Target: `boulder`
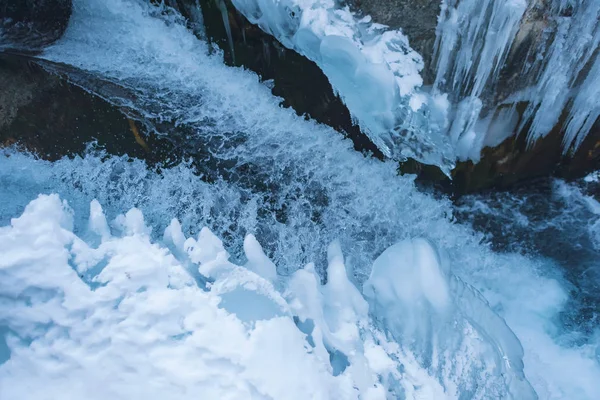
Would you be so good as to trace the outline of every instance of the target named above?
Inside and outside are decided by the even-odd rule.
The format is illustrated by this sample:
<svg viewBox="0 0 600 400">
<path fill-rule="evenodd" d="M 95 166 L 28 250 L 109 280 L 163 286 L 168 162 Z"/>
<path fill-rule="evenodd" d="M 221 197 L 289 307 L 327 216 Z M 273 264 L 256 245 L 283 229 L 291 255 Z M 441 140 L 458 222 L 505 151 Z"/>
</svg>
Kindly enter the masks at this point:
<svg viewBox="0 0 600 400">
<path fill-rule="evenodd" d="M 71 0 L 0 0 L 0 50 L 13 50 L 24 52 L 37 51 L 60 38 L 66 29 L 72 12 L 72 5 Z"/>
<path fill-rule="evenodd" d="M 19 146 L 45 159 L 55 160 L 65 156 L 84 155 L 89 143 L 94 142 L 101 148 L 112 154 L 123 155 L 144 159 L 151 165 L 164 162 L 175 153 L 172 143 L 165 139 L 151 134 L 150 130 L 145 128 L 143 119 L 131 114 L 130 110 L 124 110 L 111 104 L 102 98 L 84 90 L 63 77 L 49 72 L 38 64 L 37 60 L 24 56 L 0 54 L 0 127 L 0 148 L 13 145 Z"/>
</svg>

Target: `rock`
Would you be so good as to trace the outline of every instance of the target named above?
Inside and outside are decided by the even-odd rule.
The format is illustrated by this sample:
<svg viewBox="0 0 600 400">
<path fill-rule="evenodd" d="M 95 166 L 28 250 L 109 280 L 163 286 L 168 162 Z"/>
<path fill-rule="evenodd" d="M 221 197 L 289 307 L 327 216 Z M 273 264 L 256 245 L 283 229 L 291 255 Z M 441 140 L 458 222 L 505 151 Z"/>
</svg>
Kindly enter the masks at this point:
<svg viewBox="0 0 600 400">
<path fill-rule="evenodd" d="M 477 164 L 471 161 L 459 162 L 453 172 L 451 181 L 434 167 L 419 164 L 412 160 L 400 166 L 401 172 L 416 174 L 419 182 L 425 186 L 433 185 L 449 194 L 455 196 L 492 189 L 506 190 L 521 186 L 540 178 L 557 177 L 570 181 L 581 178 L 600 167 L 600 121 L 596 121 L 589 134 L 577 150 L 564 154 L 562 147 L 562 126 L 563 120 L 546 136 L 529 145 L 525 135 L 513 135 L 495 147 L 484 148 L 481 160 Z M 563 119 L 567 117 L 565 112 Z"/>
<path fill-rule="evenodd" d="M 425 65 L 422 75 L 425 85 L 430 85 L 435 77 L 432 65 L 432 58 L 436 33 L 437 21 L 440 10 L 441 0 L 350 0 L 350 7 L 357 13 L 371 16 L 375 22 L 388 26 L 394 29 L 400 29 L 408 38 L 412 48 L 422 55 Z"/>
<path fill-rule="evenodd" d="M 372 153 L 377 157 L 383 158 L 382 153 L 352 121 L 350 114 L 345 105 L 334 92 L 327 78 L 316 64 L 305 57 L 284 47 L 275 39 L 250 22 L 238 12 L 229 0 L 199 0 L 202 12 L 207 40 L 217 45 L 223 53 L 225 62 L 233 66 L 242 66 L 253 71 L 272 87 L 273 94 L 283 99 L 283 106 L 292 108 L 300 115 L 304 115 L 331 126 L 352 140 L 357 151 Z M 197 0 L 166 0 L 167 5 L 176 9 L 188 20 L 188 26 L 193 26 L 198 17 L 194 12 Z M 230 36 L 224 23 L 223 10 L 225 10 L 226 19 L 230 32 Z"/>
<path fill-rule="evenodd" d="M 37 51 L 60 38 L 66 29 L 72 12 L 72 5 L 71 0 L 0 0 L 0 50 Z"/>
<path fill-rule="evenodd" d="M 48 160 L 55 160 L 65 156 L 83 155 L 89 143 L 94 142 L 111 154 L 126 155 L 146 160 L 150 164 L 163 163 L 173 152 L 173 145 L 168 141 L 145 132 L 142 136 L 139 131 L 145 131 L 141 123 L 132 121 L 131 116 L 99 97 L 91 94 L 66 80 L 50 73 L 27 57 L 21 57 L 0 54 L 0 133 L 0 147 L 16 144 Z M 146 144 L 147 150 L 140 143 L 140 138 Z"/>
</svg>

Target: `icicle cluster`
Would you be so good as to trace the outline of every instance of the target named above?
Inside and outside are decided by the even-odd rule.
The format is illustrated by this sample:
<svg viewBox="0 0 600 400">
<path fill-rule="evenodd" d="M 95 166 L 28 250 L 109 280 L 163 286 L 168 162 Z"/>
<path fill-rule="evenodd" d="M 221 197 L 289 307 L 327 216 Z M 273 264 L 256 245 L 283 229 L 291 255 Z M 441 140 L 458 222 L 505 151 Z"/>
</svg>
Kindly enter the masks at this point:
<svg viewBox="0 0 600 400">
<path fill-rule="evenodd" d="M 460 159 L 478 159 L 482 147 L 497 144 L 510 135 L 527 130 L 529 144 L 546 135 L 560 123 L 564 131 L 563 146 L 564 153 L 579 146 L 600 114 L 600 67 L 597 55 L 600 33 L 598 22 L 600 15 L 600 2 L 586 0 L 541 2 L 536 0 L 443 0 L 438 27 L 434 58 L 437 66 L 435 90 L 453 93 L 455 103 L 449 135 Z M 497 95 L 502 84 L 502 90 L 513 90 L 510 96 L 498 103 Z M 515 105 L 519 102 L 527 103 L 525 112 L 518 112 Z M 525 56 L 516 53 L 522 45 L 528 48 Z M 566 110 L 567 120 L 560 120 Z"/>
</svg>

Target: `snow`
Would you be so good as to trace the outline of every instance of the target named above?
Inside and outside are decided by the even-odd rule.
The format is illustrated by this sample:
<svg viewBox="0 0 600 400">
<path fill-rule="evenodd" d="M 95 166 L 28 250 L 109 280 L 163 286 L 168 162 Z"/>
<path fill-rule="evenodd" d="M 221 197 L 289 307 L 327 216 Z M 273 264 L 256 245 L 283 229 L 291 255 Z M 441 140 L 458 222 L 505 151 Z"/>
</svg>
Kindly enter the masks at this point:
<svg viewBox="0 0 600 400">
<path fill-rule="evenodd" d="M 230 263 L 221 242 L 205 227 L 197 239 L 185 239 L 176 221 L 171 222 L 164 235 L 177 251 L 173 252 L 159 242 L 153 242 L 141 211 L 135 208 L 119 216 L 109 225 L 97 200 L 90 203 L 89 232 L 102 235 L 97 247 L 90 245 L 73 232 L 73 210 L 56 195 L 42 195 L 28 204 L 22 215 L 0 230 L 0 297 L 0 322 L 5 328 L 9 357 L 0 367 L 0 397 L 21 399 L 192 398 L 359 399 L 385 399 L 403 392 L 410 398 L 455 396 L 443 386 L 449 384 L 430 375 L 421 355 L 412 355 L 410 348 L 389 342 L 370 319 L 370 306 L 348 277 L 340 243 L 331 243 L 328 252 L 327 284 L 322 285 L 311 264 L 293 273 L 279 291 L 273 284 L 275 268 L 254 236 L 247 236 L 243 246 L 252 269 Z M 442 271 L 436 250 L 426 241 L 419 239 L 392 246 L 375 263 L 372 276 L 365 286 L 379 307 L 397 312 L 397 299 L 414 317 L 420 309 L 419 296 L 424 297 L 438 314 L 444 314 L 450 303 L 449 271 Z M 200 287 L 184 265 L 191 263 L 212 273 L 207 287 Z M 487 386 L 521 374 L 504 367 L 502 376 L 485 376 Z M 473 329 L 482 334 L 473 344 L 497 332 L 485 332 L 485 325 Z M 517 393 L 522 398 L 533 398 L 531 393 L 521 387 Z M 478 368 L 478 361 L 467 357 L 461 360 Z M 251 270 L 266 273 L 268 280 Z M 500 394 L 506 389 L 492 386 Z"/>
<path fill-rule="evenodd" d="M 0 229 L 3 258 L 0 265 L 2 302 L 0 319 L 9 329 L 7 340 L 11 353 L 10 359 L 0 367 L 0 397 L 25 399 L 188 398 L 353 398 L 352 380 L 347 377 L 333 377 L 327 363 L 313 355 L 304 334 L 298 330 L 288 312 L 280 306 L 286 303 L 267 281 L 246 269 L 235 266 L 227 276 L 215 282 L 212 289 L 204 291 L 197 286 L 178 260 L 165 248 L 152 242 L 142 226 L 141 213 L 133 208 L 122 220 L 123 235 L 105 237 L 97 248 L 87 247 L 71 230 L 71 210 L 55 195 L 40 197 L 28 205 L 21 217 L 12 220 L 11 225 Z M 280 316 L 245 321 L 224 309 L 225 293 L 246 288 L 246 300 L 255 301 L 260 299 L 279 311 Z M 92 257 L 105 262 L 98 275 L 81 278 L 80 261 Z M 219 253 L 209 239 L 203 254 L 217 260 Z M 94 220 L 100 218 L 96 203 L 92 212 Z M 252 285 L 267 291 L 267 297 Z"/>
</svg>

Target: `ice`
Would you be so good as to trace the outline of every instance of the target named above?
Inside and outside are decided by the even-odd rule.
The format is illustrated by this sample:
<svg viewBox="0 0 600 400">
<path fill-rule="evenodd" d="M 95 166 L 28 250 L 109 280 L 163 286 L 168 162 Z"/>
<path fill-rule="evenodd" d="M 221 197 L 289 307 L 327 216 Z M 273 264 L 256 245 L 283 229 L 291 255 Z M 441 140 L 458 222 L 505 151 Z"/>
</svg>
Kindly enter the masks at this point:
<svg viewBox="0 0 600 400">
<path fill-rule="evenodd" d="M 563 141 L 563 149 L 565 153 L 572 148 L 577 149 L 590 131 L 600 116 L 600 101 L 597 100 L 600 98 L 600 57 L 596 56 L 593 66 L 585 80 L 581 85 L 581 89 L 577 93 L 570 111 Z"/>
<path fill-rule="evenodd" d="M 59 245 L 63 254 L 61 264 L 78 272 L 90 287 L 121 303 L 126 292 L 157 288 L 155 280 L 179 290 L 181 283 L 213 293 L 219 310 L 236 315 L 239 324 L 259 326 L 276 318 L 292 318 L 294 326 L 288 334 L 299 329 L 314 354 L 336 379 L 350 379 L 349 385 L 364 388 L 376 379 L 381 386 L 375 385 L 373 391 L 389 390 L 398 398 L 458 398 L 463 394 L 477 398 L 477 393 L 507 393 L 506 384 L 518 393 L 528 393 L 518 386 L 520 345 L 505 323 L 488 306 L 486 300 L 505 317 L 525 345 L 525 372 L 542 398 L 571 398 L 594 399 L 600 388 L 593 383 L 600 374 L 589 348 L 582 349 L 559 346 L 549 333 L 556 329 L 552 322 L 563 308 L 567 293 L 557 280 L 539 277 L 526 257 L 493 255 L 481 247 L 460 246 L 462 256 L 449 265 L 446 256 L 422 238 L 387 250 L 383 254 L 397 254 L 400 260 L 414 250 L 417 269 L 406 265 L 398 266 L 415 285 L 406 285 L 409 301 L 395 301 L 387 314 L 371 306 L 365 317 L 365 302 L 354 285 L 348 261 L 342 254 L 340 243 L 329 245 L 324 286 L 312 263 L 298 270 L 288 278 L 280 278 L 280 289 L 243 266 L 245 261 L 232 263 L 223 243 L 208 228 L 202 228 L 196 239 L 182 233 L 180 223 L 164 218 L 165 224 L 164 245 L 154 242 L 147 229 L 140 229 L 139 218 L 130 218 L 132 226 L 111 224 L 111 237 L 99 245 L 71 238 L 70 227 L 87 227 L 101 215 L 95 201 L 89 207 L 90 218 L 81 219 L 56 198 L 52 208 L 34 204 L 41 214 L 29 219 L 25 225 L 15 218 L 13 224 L 33 232 L 23 242 L 11 232 L 14 242 L 4 243 L 11 252 L 2 249 L 3 261 L 11 260 L 11 254 L 40 254 L 27 247 L 36 243 L 46 245 L 59 236 L 67 236 Z M 77 180 L 77 172 L 89 178 L 92 159 L 85 165 L 73 160 L 52 164 L 12 154 L 2 159 L 0 200 L 12 189 L 6 178 L 21 170 L 18 185 L 30 186 L 25 173 L 33 167 L 44 186 L 62 187 L 59 182 L 48 178 L 48 173 Z M 107 175 L 122 191 L 119 199 L 135 198 L 131 193 L 141 187 L 161 189 L 154 194 L 173 193 L 174 176 L 165 168 L 165 181 L 155 180 L 150 184 L 126 185 L 125 177 L 141 167 L 123 160 L 116 170 L 129 169 L 123 176 L 111 171 Z M 41 271 L 33 272 L 41 286 L 59 275 L 47 269 L 48 254 L 60 251 L 45 251 Z M 105 193 L 110 187 L 105 181 L 80 181 L 86 193 Z M 162 197 L 158 202 L 142 195 L 144 207 L 151 210 L 166 202 Z M 457 272 L 470 278 L 485 295 L 485 299 L 457 276 Z M 480 370 L 482 362 L 491 368 L 471 382 L 469 373 Z M 212 275 L 195 281 L 191 272 L 205 269 Z M 96 382 L 81 371 L 82 390 Z M 68 183 L 74 209 L 82 211 L 72 186 Z M 65 233 L 43 219 L 50 218 L 69 228 Z M 166 365 L 195 365 L 195 361 L 182 358 Z M 121 352 L 110 350 L 105 357 L 121 362 Z M 200 185 L 184 180 L 191 193 L 198 193 Z M 145 267 L 157 263 L 168 270 L 167 274 Z M 187 355 L 188 351 L 172 344 L 176 357 Z M 403 326 L 411 326 L 419 335 L 407 337 Z M 137 371 L 138 358 L 133 357 L 128 371 Z M 572 373 L 566 374 L 558 366 L 568 363 Z M 469 233 L 453 230 L 450 234 L 468 238 Z M 479 266 L 474 271 L 464 268 L 475 260 Z M 373 271 L 381 270 L 383 258 L 377 260 Z M 149 313 L 161 304 L 151 303 L 145 310 Z M 429 348 L 442 348 L 446 345 L 447 352 L 432 352 Z M 396 273 L 387 282 L 402 282 Z M 125 277 L 123 271 L 136 279 L 135 285 Z M 23 269 L 21 277 L 36 280 Z M 455 320 L 464 330 L 446 324 Z M 149 348 L 136 347 L 140 353 L 150 352 Z M 209 201 L 213 195 L 205 192 L 203 201 Z M 108 263 L 113 273 L 102 273 Z M 41 226 L 50 226 L 43 232 L 35 231 Z M 314 234 L 310 238 L 323 238 L 324 234 Z M 155 250 L 140 248 L 141 242 Z M 112 168 L 109 158 L 103 168 Z M 157 320 L 152 313 L 149 326 Z M 117 399 L 120 388 L 111 393 Z M 4 227 L 0 231 L 4 235 L 10 227 Z M 180 199 L 173 197 L 172 202 L 180 204 Z M 127 238 L 127 232 L 139 232 Z M 393 271 L 393 264 L 383 269 Z M 29 264 L 18 263 L 19 269 Z M 545 263 L 538 268 L 550 268 Z M 278 270 L 288 270 L 281 264 Z M 6 323 L 0 316 L 0 326 Z"/>
<path fill-rule="evenodd" d="M 99 247 L 71 249 L 71 244 L 79 240 L 70 230 L 71 211 L 57 196 L 42 196 L 28 205 L 22 216 L 13 220 L 10 226 L 0 229 L 3 259 L 0 265 L 2 302 L 0 308 L 0 322 L 10 330 L 7 337 L 11 358 L 0 366 L 0 398 L 26 399 L 187 398 L 323 398 L 352 398 L 343 394 L 352 392 L 351 381 L 333 377 L 329 365 L 312 354 L 303 334 L 285 313 L 248 324 L 220 307 L 225 300 L 224 288 L 204 291 L 197 287 L 176 258 L 160 245 L 152 243 L 144 231 L 139 231 L 139 213 L 135 211 L 124 219 L 126 231 L 123 235 L 105 237 Z M 82 280 L 76 271 L 78 257 L 84 257 L 86 252 L 101 253 L 106 262 L 100 273 L 90 279 L 103 283 L 93 290 L 89 280 Z M 264 289 L 271 285 L 244 268 L 243 280 L 235 273 L 226 277 L 230 286 L 256 284 Z M 261 296 L 256 290 L 248 290 L 247 300 Z M 263 300 L 273 307 L 279 307 L 277 302 L 262 295 Z M 267 294 L 284 302 L 271 287 Z M 98 217 L 97 206 L 93 205 L 93 219 Z"/>
<path fill-rule="evenodd" d="M 470 397 L 476 387 L 499 388 L 499 375 L 469 385 L 466 370 L 479 368 L 469 361 L 488 361 L 503 348 L 510 361 L 515 355 L 500 314 L 524 345 L 525 374 L 542 398 L 600 399 L 599 377 L 594 342 L 581 347 L 559 341 L 554 333 L 563 328 L 556 322 L 567 309 L 571 286 L 557 275 L 553 263 L 534 255 L 500 254 L 491 251 L 483 236 L 453 221 L 451 202 L 417 191 L 412 176 L 398 176 L 395 164 L 361 156 L 332 129 L 305 119 L 284 108 L 252 72 L 224 66 L 220 55 L 210 55 L 205 44 L 181 25 L 153 12 L 147 3 L 128 0 L 77 0 L 72 22 L 64 38 L 42 56 L 62 64 L 44 64 L 48 68 L 75 66 L 102 83 L 108 81 L 133 94 L 125 99 L 80 79 L 74 68 L 58 71 L 120 106 L 125 105 L 151 121 L 169 121 L 186 126 L 186 144 L 206 148 L 213 158 L 193 167 L 185 162 L 156 172 L 139 160 L 112 156 L 92 148 L 83 156 L 49 162 L 11 149 L 3 149 L 0 158 L 0 225 L 9 225 L 39 193 L 59 193 L 72 209 L 73 233 L 81 239 L 61 250 L 66 256 L 57 264 L 76 268 L 90 288 L 97 290 L 107 283 L 95 280 L 109 261 L 105 249 L 126 262 L 142 256 L 149 266 L 167 256 L 191 283 L 182 290 L 209 293 L 218 305 L 208 310 L 226 317 L 217 334 L 206 328 L 204 333 L 220 336 L 248 326 L 260 327 L 271 342 L 289 339 L 264 332 L 274 326 L 272 315 L 291 318 L 289 348 L 293 350 L 298 329 L 317 361 L 311 365 L 327 369 L 317 379 L 334 380 L 336 387 L 362 387 L 377 378 L 373 392 L 388 391 L 389 398 L 451 398 Z M 425 237 L 437 250 L 447 254 L 451 275 L 442 268 L 450 288 L 450 305 L 445 314 L 459 319 L 461 327 L 479 325 L 474 331 L 452 329 L 434 320 L 442 335 L 465 344 L 465 351 L 434 355 L 438 368 L 431 371 L 423 367 L 428 360 L 410 350 L 411 341 L 400 340 L 374 327 L 379 317 L 372 309 L 364 320 L 359 297 L 327 298 L 329 260 L 344 264 L 346 274 L 331 274 L 346 279 L 360 292 L 375 259 L 396 242 Z M 186 387 L 187 379 L 172 392 L 147 389 L 147 382 L 163 382 L 219 369 L 197 367 L 203 357 L 165 339 L 167 370 L 153 375 L 145 354 L 155 354 L 135 341 L 166 317 L 151 315 L 142 330 L 123 332 L 127 325 L 114 328 L 120 341 L 130 337 L 125 352 L 109 349 L 101 361 L 106 363 L 107 376 L 76 371 L 81 379 L 59 380 L 65 385 L 58 397 L 100 381 L 99 396 L 104 395 L 105 382 L 120 384 L 122 376 L 131 378 L 139 363 L 145 379 L 125 387 L 166 398 Z M 274 285 L 243 266 L 248 262 L 243 246 L 246 235 L 253 234 L 279 273 Z M 89 231 L 90 202 L 95 198 L 104 208 L 113 244 L 97 252 L 102 236 Z M 142 211 L 147 229 L 124 242 L 128 229 L 111 224 L 119 214 L 125 215 L 133 206 Z M 173 310 L 176 322 L 197 304 L 186 298 Z M 258 314 L 237 305 L 248 296 L 261 306 Z M 223 174 L 208 182 L 195 173 L 195 168 Z M 127 250 L 140 240 L 160 252 Z M 214 342 L 230 353 L 249 346 L 230 347 L 234 340 Z M 237 380 L 223 379 L 223 385 L 235 385 L 244 378 L 236 368 Z M 337 240 L 344 256 L 333 250 L 327 258 L 328 247 Z M 493 372 L 501 373 L 508 365 L 502 358 Z M 38 274 L 41 283 L 49 282 L 44 268 Z M 40 373 L 41 382 L 60 384 Z M 342 350 L 356 345 L 358 350 L 350 355 Z M 257 349 L 254 360 L 267 362 Z M 102 307 L 95 316 L 112 314 Z M 124 361 L 131 367 L 114 372 Z M 432 315 L 423 314 L 424 326 Z M 426 335 L 419 343 L 432 343 Z M 436 100 L 447 105 L 442 94 Z M 298 277 L 302 285 L 291 287 Z M 232 317 L 229 308 L 243 318 Z"/>
<path fill-rule="evenodd" d="M 579 0 L 572 2 L 554 0 L 540 4 L 523 0 L 442 0 L 433 59 L 436 75 L 432 93 L 423 91 L 420 73 L 424 65 L 421 57 L 410 48 L 407 38 L 400 32 L 372 23 L 370 17 L 359 18 L 338 2 L 330 0 L 232 0 L 236 8 L 250 20 L 275 37 L 287 47 L 307 56 L 323 70 L 363 130 L 386 156 L 398 159 L 412 157 L 424 163 L 438 165 L 447 173 L 457 160 L 478 162 L 482 149 L 527 128 L 529 145 L 547 135 L 559 122 L 563 127 L 563 149 L 565 153 L 578 148 L 598 117 L 597 84 L 600 68 L 595 60 L 600 37 L 597 21 L 600 14 L 599 2 Z M 501 73 L 523 76 L 508 98 L 495 98 Z M 509 72 L 506 62 L 530 34 L 535 36 L 528 54 Z M 449 93 L 452 107 L 441 107 L 435 97 Z M 528 102 L 520 116 L 515 107 L 518 102 Z M 564 111 L 568 111 L 567 121 L 560 120 Z M 504 122 L 520 120 L 519 125 Z M 543 19 L 531 15 L 544 13 Z"/>
<path fill-rule="evenodd" d="M 519 0 L 478 1 L 474 0 L 444 0 L 438 24 L 435 51 L 436 73 L 435 90 L 453 94 L 454 111 L 450 133 L 458 158 L 478 161 L 482 147 L 496 145 L 500 139 L 495 139 L 497 129 L 488 130 L 491 121 L 502 124 L 505 119 L 512 120 L 518 117 L 514 107 L 517 102 L 527 102 L 527 107 L 521 117 L 519 126 L 504 126 L 505 132 L 500 138 L 505 138 L 527 127 L 528 140 L 530 144 L 545 136 L 558 124 L 563 124 L 563 149 L 565 153 L 578 148 L 599 115 L 597 90 L 600 71 L 595 60 L 600 37 L 597 21 L 600 14 L 600 2 L 579 0 L 572 1 L 555 0 L 541 4 Z M 539 24 L 534 28 L 542 30 L 538 39 L 533 39 L 527 60 L 520 61 L 521 70 L 507 72 L 521 75 L 521 83 L 526 85 L 514 89 L 512 95 L 501 104 L 495 104 L 488 92 L 496 90 L 501 70 L 510 52 L 516 49 L 528 35 L 534 23 Z M 461 107 L 470 99 L 479 99 L 489 102 L 488 107 L 476 109 Z M 545 13 L 541 21 L 529 21 L 524 17 L 529 10 Z M 569 111 L 566 123 L 560 119 L 564 111 Z M 506 115 L 506 104 L 512 106 L 511 115 Z M 505 115 L 493 117 L 497 110 Z"/>
<path fill-rule="evenodd" d="M 581 79 L 580 75 L 596 51 L 600 42 L 600 31 L 597 27 L 597 20 L 600 15 L 600 3 L 592 1 L 584 1 L 580 0 L 571 4 L 571 18 L 558 18 L 555 37 L 546 50 L 547 54 L 543 61 L 543 70 L 537 78 L 537 82 L 530 96 L 531 101 L 525 113 L 525 121 L 532 120 L 532 127 L 529 133 L 530 142 L 544 136 L 556 125 L 563 110 L 572 95 L 572 89 L 576 89 L 581 95 L 577 94 L 578 99 L 571 110 L 571 120 L 578 114 L 589 112 L 596 108 L 596 102 L 590 100 L 588 96 L 593 89 L 585 84 L 592 84 L 596 74 L 600 72 L 597 68 L 590 71 L 587 75 L 589 80 L 583 83 L 578 90 L 575 85 L 577 79 Z M 578 130 L 571 121 L 571 126 L 566 128 L 568 132 L 564 140 L 564 151 L 568 151 L 574 140 Z M 559 0 L 555 0 L 552 4 L 557 13 L 567 9 L 567 4 Z"/>
<path fill-rule="evenodd" d="M 483 147 L 487 130 L 476 128 L 477 121 L 487 115 L 482 115 L 482 94 L 487 87 L 493 87 L 498 79 L 501 68 L 508 55 L 520 25 L 521 19 L 527 7 L 526 0 L 486 0 L 482 1 L 472 0 L 443 0 L 437 29 L 434 56 L 436 71 L 434 90 L 451 94 L 455 109 L 449 134 L 458 158 L 463 161 L 469 159 L 479 162 L 480 152 Z"/>
<path fill-rule="evenodd" d="M 267 257 L 263 251 L 261 246 L 253 234 L 249 234 L 244 241 L 244 251 L 249 263 L 245 267 L 253 271 L 267 280 L 271 282 L 276 282 L 277 277 L 275 264 Z"/>
<path fill-rule="evenodd" d="M 437 73 L 435 85 L 438 89 L 443 87 L 452 93 L 461 93 L 478 98 L 490 78 L 493 84 L 497 79 L 499 71 L 507 56 L 519 27 L 520 20 L 527 7 L 527 0 L 500 0 L 468 1 L 443 0 L 439 19 L 436 45 Z"/>
<path fill-rule="evenodd" d="M 442 112 L 431 97 L 420 89 L 423 83 L 419 72 L 423 69 L 423 59 L 409 45 L 408 40 L 400 30 L 393 30 L 371 22 L 370 17 L 360 18 L 338 2 L 330 0 L 232 0 L 235 7 L 248 19 L 276 38 L 285 46 L 306 56 L 320 67 L 363 130 L 386 156 L 402 160 L 409 156 L 425 163 L 440 166 L 447 174 L 453 167 L 455 158 L 444 131 L 443 122 L 435 117 Z"/>
<path fill-rule="evenodd" d="M 429 304 L 435 312 L 443 314 L 449 304 L 449 286 L 434 249 L 426 241 L 422 240 L 404 241 L 389 248 L 375 261 L 369 279 L 365 284 L 365 290 L 369 297 L 385 308 L 396 305 L 398 301 L 409 306 L 419 303 Z"/>
<path fill-rule="evenodd" d="M 453 397 L 453 393 L 427 374 L 430 367 L 408 350 L 389 342 L 370 320 L 369 305 L 349 278 L 339 242 L 331 243 L 328 252 L 327 284 L 322 285 L 311 264 L 291 275 L 281 292 L 269 281 L 247 268 L 231 264 L 216 238 L 204 227 L 188 256 L 179 258 L 161 243 L 152 240 L 141 212 L 135 208 L 115 219 L 97 246 L 90 246 L 73 232 L 73 210 L 56 195 L 42 195 L 27 205 L 22 215 L 0 230 L 0 250 L 4 256 L 0 264 L 0 323 L 7 332 L 8 359 L 0 365 L 0 395 L 4 398 L 36 399 L 55 398 L 193 398 L 204 395 L 211 398 L 342 399 L 386 399 L 404 392 L 407 398 L 422 398 L 432 393 Z M 389 248 L 376 262 L 368 285 L 376 293 L 390 277 L 390 261 L 397 255 L 414 261 L 421 293 L 439 314 L 449 307 L 449 284 L 440 268 L 435 250 L 423 239 Z M 393 311 L 396 299 L 401 298 L 404 305 L 417 311 L 418 295 L 406 284 L 376 299 Z M 262 272 L 275 268 L 253 236 L 244 241 L 250 265 Z M 205 288 L 199 287 L 184 265 L 192 261 L 200 269 L 208 263 L 221 273 Z M 181 251 L 182 234 L 174 220 L 163 235 Z M 90 227 L 106 219 L 98 201 L 90 202 Z M 527 391 L 520 391 L 519 398 L 528 398 Z"/>
<path fill-rule="evenodd" d="M 445 258 L 426 240 L 416 239 L 401 242 L 389 248 L 375 261 L 371 274 L 364 287 L 365 294 L 379 319 L 399 343 L 406 344 L 432 372 L 438 375 L 450 393 L 478 398 L 496 393 L 499 397 L 510 396 L 517 398 L 536 398 L 536 394 L 525 378 L 522 364 L 523 350 L 519 341 L 503 320 L 490 310 L 486 300 L 474 289 L 450 272 Z M 458 373 L 452 369 L 460 367 L 459 380 L 451 383 L 446 374 Z M 458 365 L 445 365 L 445 357 L 451 357 Z M 483 391 L 478 386 L 479 379 L 488 383 Z M 503 392 L 505 386 L 509 388 L 508 393 Z"/>
</svg>

